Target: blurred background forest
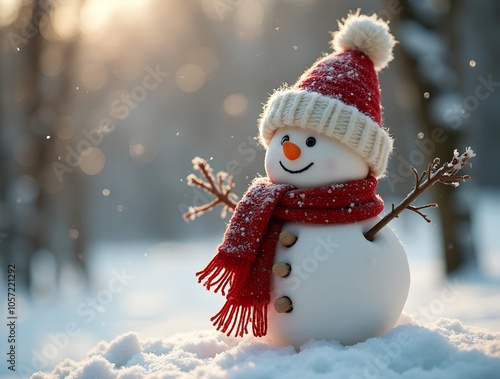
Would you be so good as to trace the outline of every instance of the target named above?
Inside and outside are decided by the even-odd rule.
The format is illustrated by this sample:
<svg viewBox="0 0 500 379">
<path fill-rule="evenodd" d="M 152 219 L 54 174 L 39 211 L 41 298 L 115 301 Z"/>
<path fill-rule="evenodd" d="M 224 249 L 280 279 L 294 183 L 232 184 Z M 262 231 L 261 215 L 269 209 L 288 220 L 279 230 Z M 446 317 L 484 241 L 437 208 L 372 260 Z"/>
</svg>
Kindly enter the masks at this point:
<svg viewBox="0 0 500 379">
<path fill-rule="evenodd" d="M 414 183 L 409 165 L 424 169 L 434 156 L 450 160 L 454 148 L 473 147 L 477 155 L 468 171 L 474 180 L 451 192 L 446 188 L 437 188 L 431 199 L 439 202 L 440 210 L 428 210 L 433 223 L 442 227 L 442 255 L 446 272 L 451 273 L 465 266 L 481 268 L 481 241 L 475 235 L 477 220 L 474 205 L 481 194 L 499 191 L 500 177 L 496 161 L 500 113 L 500 3 L 494 0 L 351 1 L 337 2 L 322 0 L 0 0 L 0 247 L 2 262 L 17 263 L 19 283 L 32 287 L 32 293 L 42 295 L 49 276 L 55 284 L 63 278 L 86 275 L 86 254 L 97 244 L 107 241 L 185 241 L 223 233 L 225 223 L 215 211 L 187 224 L 181 217 L 188 207 L 209 201 L 205 194 L 186 186 L 185 177 L 192 171 L 191 160 L 195 155 L 207 158 L 215 170 L 226 170 L 235 177 L 237 194 L 242 194 L 254 176 L 264 173 L 264 149 L 255 141 L 257 120 L 267 96 L 284 82 L 293 84 L 303 71 L 329 49 L 330 32 L 337 29 L 336 21 L 357 8 L 391 21 L 391 29 L 400 43 L 395 50 L 395 60 L 380 74 L 385 122 L 396 141 L 387 179 L 380 181 L 379 192 L 388 204 L 402 199 Z M 413 214 L 404 214 L 409 226 L 423 221 Z"/>
</svg>

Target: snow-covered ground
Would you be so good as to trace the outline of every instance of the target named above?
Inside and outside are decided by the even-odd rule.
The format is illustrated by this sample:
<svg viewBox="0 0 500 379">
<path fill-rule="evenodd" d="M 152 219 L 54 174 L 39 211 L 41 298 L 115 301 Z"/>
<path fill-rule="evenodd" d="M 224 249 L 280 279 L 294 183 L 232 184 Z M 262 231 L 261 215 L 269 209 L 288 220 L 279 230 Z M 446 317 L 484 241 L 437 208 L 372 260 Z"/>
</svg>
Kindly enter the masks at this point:
<svg viewBox="0 0 500 379">
<path fill-rule="evenodd" d="M 459 321 L 443 319 L 424 328 L 414 325 L 404 325 L 396 328 L 382 337 L 370 339 L 363 343 L 352 346 L 344 346 L 332 341 L 312 341 L 303 345 L 298 353 L 291 347 L 270 346 L 249 338 L 242 341 L 228 338 L 216 332 L 194 332 L 163 339 L 159 338 L 141 340 L 136 333 L 130 332 L 119 336 L 109 343 L 101 342 L 89 353 L 92 357 L 80 362 L 68 360 L 59 364 L 52 374 L 35 374 L 32 379 L 59 378 L 67 377 L 76 378 L 235 378 L 379 378 L 468 378 L 498 378 L 500 374 L 500 348 L 499 333 L 479 332 L 463 326 Z"/>
<path fill-rule="evenodd" d="M 500 224 L 496 218 L 500 211 L 500 197 L 485 193 L 480 196 L 475 223 L 481 255 L 481 264 L 485 277 L 469 275 L 450 281 L 443 280 L 440 260 L 436 253 L 438 229 L 434 224 L 428 225 L 415 215 L 406 214 L 391 224 L 406 245 L 412 276 L 410 293 L 400 325 L 384 336 L 353 346 L 341 346 L 334 342 L 320 341 L 307 343 L 298 353 L 291 348 L 270 346 L 250 337 L 240 340 L 226 337 L 214 331 L 209 319 L 223 304 L 222 296 L 208 292 L 196 282 L 194 273 L 206 264 L 222 236 L 209 240 L 180 243 L 158 242 L 131 244 L 102 244 L 95 246 L 90 256 L 90 269 L 94 285 L 87 292 L 68 279 L 64 283 L 64 291 L 45 301 L 32 302 L 26 295 L 18 299 L 18 314 L 17 373 L 13 374 L 7 370 L 5 360 L 0 366 L 0 376 L 28 377 L 35 371 L 44 371 L 33 378 L 192 378 L 220 378 L 224 377 L 259 378 L 327 377 L 334 378 L 500 378 L 500 249 L 495 240 Z"/>
</svg>

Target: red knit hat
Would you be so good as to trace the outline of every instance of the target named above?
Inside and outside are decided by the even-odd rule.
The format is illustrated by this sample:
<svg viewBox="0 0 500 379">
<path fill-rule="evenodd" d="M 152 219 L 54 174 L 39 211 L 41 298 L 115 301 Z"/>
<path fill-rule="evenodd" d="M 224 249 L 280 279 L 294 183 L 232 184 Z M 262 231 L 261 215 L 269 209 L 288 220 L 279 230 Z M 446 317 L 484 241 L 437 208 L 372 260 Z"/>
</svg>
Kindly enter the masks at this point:
<svg viewBox="0 0 500 379">
<path fill-rule="evenodd" d="M 390 33 L 386 22 L 374 16 L 359 15 L 359 11 L 349 15 L 339 26 L 339 31 L 333 34 L 332 46 L 335 52 L 320 59 L 302 75 L 293 87 L 286 87 L 277 91 L 270 97 L 259 122 L 260 141 L 267 147 L 276 129 L 287 126 L 294 126 L 317 131 L 345 144 L 361 155 L 370 166 L 372 174 L 377 177 L 383 176 L 386 169 L 388 159 L 392 149 L 392 139 L 383 127 L 379 85 L 377 72 L 384 68 L 393 59 L 392 50 L 396 40 Z"/>
</svg>

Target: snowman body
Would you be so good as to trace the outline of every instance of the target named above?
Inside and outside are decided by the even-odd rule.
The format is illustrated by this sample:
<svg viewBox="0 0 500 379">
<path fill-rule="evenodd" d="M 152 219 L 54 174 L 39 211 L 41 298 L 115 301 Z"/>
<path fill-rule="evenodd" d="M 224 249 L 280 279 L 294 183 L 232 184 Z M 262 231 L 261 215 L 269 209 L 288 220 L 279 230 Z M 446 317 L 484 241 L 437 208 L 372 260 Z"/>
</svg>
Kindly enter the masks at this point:
<svg viewBox="0 0 500 379">
<path fill-rule="evenodd" d="M 376 217 L 362 221 L 346 224 L 323 225 L 292 222 L 285 223 L 281 232 L 293 236 L 293 242 L 283 242 L 281 237 L 276 246 L 271 286 L 271 300 L 268 310 L 268 332 L 266 338 L 273 343 L 298 346 L 312 339 L 336 340 L 344 344 L 354 344 L 385 333 L 393 327 L 399 318 L 408 294 L 410 277 L 407 259 L 401 242 L 389 227 L 383 228 L 372 241 L 365 240 L 363 234 L 380 219 Z M 266 156 L 266 171 L 272 182 L 292 184 L 298 188 L 310 188 L 364 178 L 369 174 L 369 167 L 358 154 L 340 143 L 310 130 L 286 127 L 277 131 L 271 140 Z M 274 304 L 284 298 L 292 303 L 287 310 L 278 310 Z M 287 272 L 276 272 L 274 268 L 277 264 L 288 267 Z"/>
</svg>

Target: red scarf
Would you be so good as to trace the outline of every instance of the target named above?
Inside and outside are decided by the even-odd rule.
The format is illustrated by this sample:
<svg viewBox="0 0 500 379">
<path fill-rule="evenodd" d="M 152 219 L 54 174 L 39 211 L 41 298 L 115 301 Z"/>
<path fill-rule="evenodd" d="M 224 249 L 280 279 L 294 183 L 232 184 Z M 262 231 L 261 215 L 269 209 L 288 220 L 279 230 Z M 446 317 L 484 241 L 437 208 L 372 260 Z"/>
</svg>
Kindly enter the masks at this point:
<svg viewBox="0 0 500 379">
<path fill-rule="evenodd" d="M 377 180 L 371 176 L 365 179 L 357 180 L 310 189 L 298 189 L 290 185 L 282 184 L 274 184 L 267 178 L 259 178 L 254 181 L 238 204 L 226 230 L 223 241 L 218 248 L 218 252 L 204 270 L 197 273 L 198 279 L 209 291 L 213 286 L 225 296 L 228 285 L 227 301 L 219 313 L 211 318 L 217 329 L 230 335 L 235 328 L 235 335 L 242 336 L 248 332 L 247 325 L 251 321 L 254 336 L 263 337 L 267 331 L 267 307 L 270 301 L 271 272 L 277 242 L 282 226 L 285 222 L 301 222 L 317 224 L 340 224 L 357 222 L 377 216 L 383 209 L 383 200 L 376 194 Z"/>
</svg>

